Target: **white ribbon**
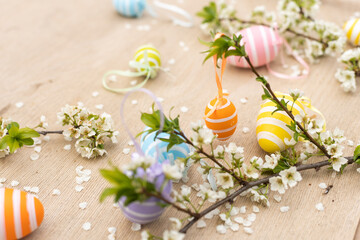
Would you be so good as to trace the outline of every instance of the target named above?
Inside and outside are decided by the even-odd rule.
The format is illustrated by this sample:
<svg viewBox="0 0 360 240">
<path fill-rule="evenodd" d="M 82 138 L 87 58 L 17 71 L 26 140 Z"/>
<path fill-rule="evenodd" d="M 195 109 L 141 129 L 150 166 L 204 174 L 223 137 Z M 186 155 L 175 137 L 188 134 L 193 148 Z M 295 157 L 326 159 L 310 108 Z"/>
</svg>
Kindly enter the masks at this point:
<svg viewBox="0 0 360 240">
<path fill-rule="evenodd" d="M 193 25 L 193 21 L 192 17 L 188 12 L 181 8 L 174 5 L 169 4 L 161 2 L 157 0 L 154 0 L 153 3 L 155 7 L 169 11 L 180 15 L 187 19 L 187 21 L 181 20 L 173 16 L 169 15 L 167 16 L 172 20 L 175 25 L 178 25 L 184 27 L 192 27 Z M 152 16 L 157 17 L 157 15 L 155 11 L 148 5 L 147 8 L 148 11 Z"/>
</svg>

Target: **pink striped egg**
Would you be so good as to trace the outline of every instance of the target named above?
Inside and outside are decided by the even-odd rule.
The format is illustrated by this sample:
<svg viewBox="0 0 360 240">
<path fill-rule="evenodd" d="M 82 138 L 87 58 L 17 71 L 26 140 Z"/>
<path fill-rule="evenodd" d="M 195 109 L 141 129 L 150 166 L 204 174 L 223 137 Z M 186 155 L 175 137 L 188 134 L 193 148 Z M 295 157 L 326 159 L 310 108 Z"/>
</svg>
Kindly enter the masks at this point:
<svg viewBox="0 0 360 240">
<path fill-rule="evenodd" d="M 38 228 L 42 222 L 44 215 L 44 209 L 42 204 L 37 198 L 32 195 L 20 190 L 5 188 L 0 188 L 0 240 L 9 240 L 20 239 L 26 236 Z"/>
<path fill-rule="evenodd" d="M 249 56 L 250 60 L 254 67 L 264 66 L 274 60 L 278 54 L 281 46 L 283 44 L 283 40 L 276 31 L 271 28 L 260 25 L 256 26 L 252 26 L 248 28 L 242 30 L 235 35 L 239 36 L 241 34 L 243 37 L 240 44 L 245 44 L 245 50 Z M 226 59 L 232 65 L 243 68 L 248 68 L 250 67 L 244 58 L 241 58 L 237 56 L 231 56 Z"/>
</svg>

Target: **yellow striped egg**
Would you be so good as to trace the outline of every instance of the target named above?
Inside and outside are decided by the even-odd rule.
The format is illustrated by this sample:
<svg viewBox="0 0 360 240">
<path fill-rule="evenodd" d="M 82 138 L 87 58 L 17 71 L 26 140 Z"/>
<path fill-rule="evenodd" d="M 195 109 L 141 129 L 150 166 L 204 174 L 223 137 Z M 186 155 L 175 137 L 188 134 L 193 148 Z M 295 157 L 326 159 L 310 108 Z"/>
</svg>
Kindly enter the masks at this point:
<svg viewBox="0 0 360 240">
<path fill-rule="evenodd" d="M 269 153 L 273 153 L 277 151 L 282 151 L 286 149 L 285 139 L 289 139 L 293 138 L 293 131 L 289 129 L 287 125 L 291 125 L 292 119 L 287 115 L 285 111 L 278 111 L 274 113 L 273 112 L 276 108 L 276 104 L 270 100 L 266 100 L 261 106 L 260 112 L 257 117 L 256 134 L 258 143 L 263 150 Z M 305 113 L 304 106 L 297 99 L 292 110 L 294 116 Z M 292 97 L 286 94 L 280 93 L 275 94 L 281 101 L 282 97 L 287 102 L 287 106 L 290 111 L 293 102 Z"/>
<path fill-rule="evenodd" d="M 32 232 L 38 228 L 42 222 L 44 215 L 44 210 L 43 206 L 39 200 L 32 195 L 27 193 L 23 191 L 6 188 L 0 188 L 0 240 L 10 240 L 19 239 L 24 237 Z"/>
<path fill-rule="evenodd" d="M 360 19 L 358 18 L 353 18 L 355 19 L 351 19 L 344 24 L 343 28 L 345 31 L 347 39 L 353 44 L 355 45 L 359 45 L 360 41 Z"/>
<path fill-rule="evenodd" d="M 145 58 L 146 55 L 149 63 L 150 67 L 152 67 L 155 69 L 157 69 L 161 67 L 161 64 L 160 53 L 156 48 L 151 45 L 143 45 L 136 50 L 134 58 L 135 61 L 141 63 L 141 64 L 145 64 L 146 59 Z M 156 76 L 156 71 L 152 71 L 154 72 L 154 76 L 152 73 L 152 78 Z M 138 71 L 142 71 L 144 70 L 143 68 L 139 68 Z"/>
</svg>

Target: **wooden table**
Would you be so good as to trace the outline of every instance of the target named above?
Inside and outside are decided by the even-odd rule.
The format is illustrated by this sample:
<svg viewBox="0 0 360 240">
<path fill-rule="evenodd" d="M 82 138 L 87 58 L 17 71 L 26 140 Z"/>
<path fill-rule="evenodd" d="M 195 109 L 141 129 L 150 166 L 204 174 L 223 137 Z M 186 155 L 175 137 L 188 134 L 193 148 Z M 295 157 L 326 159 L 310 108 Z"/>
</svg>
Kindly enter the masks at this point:
<svg viewBox="0 0 360 240">
<path fill-rule="evenodd" d="M 39 198 L 43 202 L 46 212 L 42 226 L 26 239 L 106 239 L 108 234 L 107 228 L 113 226 L 117 227 L 117 239 L 139 239 L 139 232 L 130 231 L 131 223 L 124 218 L 120 210 L 113 208 L 111 198 L 100 205 L 98 196 L 107 185 L 97 170 L 108 167 L 108 160 L 120 166 L 131 158 L 121 152 L 129 140 L 120 123 L 119 108 L 122 96 L 105 91 L 101 84 L 101 78 L 106 71 L 113 69 L 127 69 L 136 48 L 143 44 L 152 43 L 160 50 L 164 67 L 169 67 L 174 78 L 162 72 L 145 86 L 164 100 L 163 105 L 166 111 L 175 106 L 174 115 L 180 112 L 180 106 L 189 107 L 189 112 L 181 114 L 182 129 L 189 134 L 190 122 L 202 118 L 205 104 L 217 94 L 212 64 L 208 62 L 202 65 L 203 55 L 199 53 L 206 49 L 199 43 L 198 38 L 207 39 L 198 26 L 188 29 L 175 26 L 164 18 L 155 20 L 147 14 L 141 19 L 129 19 L 118 16 L 110 1 L 98 0 L 51 0 L 13 1 L 0 0 L 0 90 L 0 115 L 17 121 L 23 126 L 33 126 L 37 124 L 40 116 L 45 115 L 48 119 L 51 130 L 63 129 L 56 122 L 56 114 L 64 104 L 76 104 L 79 100 L 96 113 L 106 111 L 112 115 L 121 134 L 117 146 L 107 142 L 108 153 L 106 157 L 90 160 L 81 158 L 74 148 L 69 151 L 62 149 L 66 143 L 61 135 L 51 136 L 51 142 L 43 142 L 39 160 L 31 161 L 32 148 L 23 148 L 15 154 L 0 160 L 0 176 L 8 179 L 5 186 L 10 187 L 11 180 L 19 180 L 21 189 L 25 186 L 36 186 L 40 188 Z M 356 234 L 360 213 L 359 176 L 354 165 L 345 169 L 344 173 L 333 178 L 331 171 L 323 169 L 318 172 L 312 171 L 302 172 L 303 180 L 296 188 L 287 191 L 280 203 L 276 203 L 271 196 L 271 207 L 267 209 L 262 207 L 253 226 L 254 234 L 249 236 L 242 230 L 224 235 L 218 235 L 215 230 L 218 220 L 207 221 L 208 227 L 200 230 L 194 227 L 188 232 L 188 239 L 347 239 L 360 238 L 360 233 Z M 338 126 L 344 130 L 347 137 L 355 142 L 359 141 L 360 117 L 359 107 L 360 101 L 359 90 L 354 94 L 345 94 L 333 76 L 339 65 L 335 58 L 323 58 L 319 64 L 313 64 L 309 78 L 301 80 L 281 80 L 271 76 L 270 82 L 275 90 L 286 91 L 290 88 L 301 88 L 326 117 L 329 130 Z M 224 87 L 230 90 L 233 102 L 238 106 L 239 124 L 237 132 L 231 140 L 245 147 L 247 157 L 264 154 L 256 144 L 255 123 L 261 100 L 262 89 L 250 71 L 228 67 L 224 79 Z M 355 10 L 360 11 L 359 1 L 324 0 L 317 18 L 333 21 L 341 25 Z M 148 111 L 152 101 L 146 96 L 138 94 L 131 98 L 139 101 L 138 105 L 128 104 L 126 118 L 130 122 L 134 133 L 140 132 L 143 126 L 139 118 L 141 110 Z M 79 193 L 75 191 L 75 168 L 80 165 L 92 170 L 92 177 L 88 183 L 83 184 L 85 189 Z M 144 227 L 159 235 L 170 226 L 168 216 L 181 216 L 170 208 L 159 220 Z M 262 3 L 272 10 L 276 4 L 275 0 L 240 1 L 237 6 L 240 15 L 247 16 L 250 9 Z M 208 1 L 174 2 L 194 14 L 201 9 Z M 326 196 L 317 185 L 322 182 L 335 186 Z M 237 200 L 237 206 L 253 206 L 248 199 Z M 92 223 L 91 231 L 84 231 L 81 227 L 87 221 Z M 326 209 L 319 213 L 314 206 L 321 201 Z M 194 167 L 190 172 L 193 182 L 199 178 Z M 290 206 L 290 212 L 280 213 L 279 206 Z M 79 209 L 78 204 L 85 201 L 90 205 L 84 210 Z M 56 188 L 61 189 L 61 195 L 53 196 L 51 191 Z M 142 25 L 150 25 L 151 31 L 139 31 Z M 183 41 L 190 50 L 185 52 L 178 44 Z M 15 108 L 15 102 L 25 102 L 23 108 Z M 95 104 L 104 104 L 104 110 L 95 110 Z M 244 127 L 249 127 L 251 132 L 244 134 L 240 130 Z M 248 97 L 248 104 L 239 103 L 242 97 Z M 177 61 L 173 66 L 167 63 L 172 57 Z M 98 97 L 92 97 L 93 90 L 100 93 Z M 128 84 L 129 80 L 122 80 L 122 86 Z M 267 74 L 265 69 L 261 67 L 260 72 Z"/>
</svg>

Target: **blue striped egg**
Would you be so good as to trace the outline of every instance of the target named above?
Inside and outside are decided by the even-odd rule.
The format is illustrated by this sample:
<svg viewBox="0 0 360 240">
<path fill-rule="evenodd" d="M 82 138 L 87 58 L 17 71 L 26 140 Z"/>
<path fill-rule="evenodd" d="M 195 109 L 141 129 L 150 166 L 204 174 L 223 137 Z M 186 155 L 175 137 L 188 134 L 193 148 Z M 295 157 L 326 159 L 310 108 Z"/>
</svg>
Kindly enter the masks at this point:
<svg viewBox="0 0 360 240">
<path fill-rule="evenodd" d="M 167 149 L 168 143 L 155 138 L 155 132 L 154 132 L 150 134 L 142 134 L 141 141 L 141 149 L 144 153 L 145 155 L 150 156 L 155 158 L 161 163 L 165 161 L 165 160 L 169 160 L 171 164 L 174 164 L 175 159 L 180 158 L 185 158 L 189 156 L 190 150 L 187 144 L 183 143 L 178 145 L 174 145 L 168 152 Z M 162 138 L 169 139 L 169 134 L 165 133 L 161 133 L 156 137 L 158 138 Z M 150 128 L 144 128 L 145 131 L 149 129 Z M 157 151 L 159 152 L 159 156 L 157 156 Z"/>
<path fill-rule="evenodd" d="M 146 0 L 113 0 L 113 4 L 118 13 L 126 17 L 132 17 L 136 18 L 137 17 L 141 17 L 146 7 Z"/>
<path fill-rule="evenodd" d="M 122 197 L 119 202 L 119 205 L 122 211 L 126 218 L 132 222 L 140 224 L 144 224 L 152 222 L 159 218 L 162 214 L 165 209 L 159 205 L 162 201 L 157 198 L 152 197 L 143 202 L 138 202 L 140 201 L 133 202 L 126 206 L 124 204 L 126 198 Z M 164 188 L 162 195 L 167 199 L 171 200 L 170 196 L 172 188 L 172 182 L 170 181 Z M 161 178 L 156 183 L 156 188 L 160 188 L 163 182 L 164 177 Z"/>
</svg>

